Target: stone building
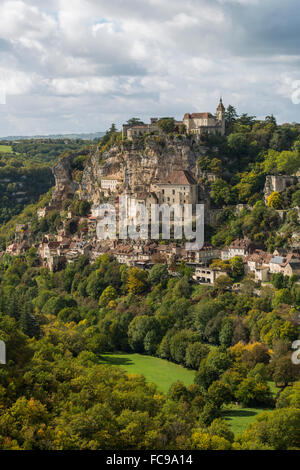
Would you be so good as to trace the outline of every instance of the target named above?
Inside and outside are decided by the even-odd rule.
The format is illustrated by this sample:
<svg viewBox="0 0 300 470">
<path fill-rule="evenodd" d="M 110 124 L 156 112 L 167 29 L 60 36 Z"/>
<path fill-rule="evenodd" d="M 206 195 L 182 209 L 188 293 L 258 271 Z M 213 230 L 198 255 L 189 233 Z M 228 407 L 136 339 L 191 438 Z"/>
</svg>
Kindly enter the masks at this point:
<svg viewBox="0 0 300 470">
<path fill-rule="evenodd" d="M 284 268 L 283 273 L 285 275 L 291 277 L 289 276 L 295 275 L 300 276 L 300 260 L 292 260 L 288 262 Z"/>
<path fill-rule="evenodd" d="M 272 274 L 281 273 L 282 271 L 283 265 L 285 261 L 285 257 L 283 256 L 276 255 L 271 259 L 269 265 L 271 275 Z"/>
<path fill-rule="evenodd" d="M 185 114 L 183 119 L 183 123 L 186 127 L 188 133 L 193 134 L 200 135 L 204 133 L 211 134 L 216 134 L 225 135 L 225 109 L 221 98 L 215 116 L 208 112 L 200 113 Z"/>
<path fill-rule="evenodd" d="M 109 175 L 111 176 L 106 176 L 102 178 L 101 179 L 101 190 L 103 190 L 104 194 L 109 194 L 110 192 L 114 192 L 122 185 L 122 181 L 118 176 L 114 175 Z"/>
<path fill-rule="evenodd" d="M 166 204 L 170 205 L 177 204 L 196 204 L 198 201 L 198 187 L 197 182 L 190 172 L 183 170 L 173 170 L 170 175 L 163 179 L 155 185 L 155 192 L 158 199 L 159 204 Z"/>
<path fill-rule="evenodd" d="M 273 255 L 266 252 L 262 250 L 256 250 L 244 259 L 245 267 L 245 274 L 254 274 L 255 279 L 260 281 L 264 281 L 264 282 L 269 280 L 269 268 L 270 270 L 269 264 L 273 256 Z"/>
<path fill-rule="evenodd" d="M 207 266 L 213 259 L 218 259 L 220 256 L 220 250 L 219 250 L 208 243 L 205 243 L 201 250 L 190 250 L 182 249 L 180 254 L 182 258 L 186 263 L 191 264 L 202 264 Z"/>
<path fill-rule="evenodd" d="M 148 133 L 154 133 L 158 132 L 158 125 L 157 127 L 158 118 L 151 118 L 150 120 L 150 124 L 146 124 L 142 123 L 133 125 L 125 124 L 122 127 L 122 137 L 131 140 L 135 137 L 143 136 L 144 135 Z"/>
<path fill-rule="evenodd" d="M 219 270 L 215 269 L 211 269 L 203 266 L 201 267 L 197 267 L 193 276 L 193 279 L 198 282 L 203 283 L 214 284 L 217 278 L 221 276 L 227 276 L 228 274 L 224 271 Z"/>
<path fill-rule="evenodd" d="M 224 260 L 228 260 L 232 258 L 237 256 L 240 257 L 245 257 L 249 255 L 250 253 L 254 251 L 255 247 L 251 240 L 247 238 L 242 238 L 244 239 L 237 239 L 232 242 L 229 247 L 224 248 L 221 252 L 221 259 Z"/>
</svg>

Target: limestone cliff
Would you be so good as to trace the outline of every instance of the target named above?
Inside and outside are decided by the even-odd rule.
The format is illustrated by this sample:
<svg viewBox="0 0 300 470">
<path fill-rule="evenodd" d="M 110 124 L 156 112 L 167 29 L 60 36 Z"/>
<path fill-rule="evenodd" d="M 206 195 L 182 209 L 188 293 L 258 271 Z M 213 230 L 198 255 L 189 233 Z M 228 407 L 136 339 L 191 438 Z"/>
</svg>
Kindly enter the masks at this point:
<svg viewBox="0 0 300 470">
<path fill-rule="evenodd" d="M 283 192 L 290 186 L 295 185 L 300 182 L 300 176 L 294 175 L 295 176 L 279 175 L 267 175 L 266 178 L 264 190 L 265 201 L 267 201 L 268 197 L 275 191 L 279 192 L 279 193 Z"/>
<path fill-rule="evenodd" d="M 97 204 L 101 199 L 101 179 L 114 176 L 121 181 L 118 194 L 126 188 L 134 193 L 143 192 L 150 192 L 153 185 L 161 179 L 165 177 L 174 170 L 184 169 L 190 171 L 197 179 L 198 175 L 197 161 L 200 155 L 207 153 L 207 148 L 203 147 L 196 139 L 189 137 L 175 138 L 171 139 L 152 136 L 145 142 L 128 142 L 114 146 L 102 153 L 99 147 L 87 161 L 79 184 L 72 179 L 72 157 L 65 157 L 56 164 L 53 170 L 56 183 L 53 197 L 56 201 L 60 201 L 75 194 L 81 199 L 85 199 Z"/>
<path fill-rule="evenodd" d="M 68 155 L 60 159 L 54 166 L 52 170 L 55 180 L 55 186 L 54 190 L 52 194 L 52 201 L 54 204 L 59 206 L 63 201 L 68 198 L 72 198 L 75 192 L 79 189 L 79 184 L 73 181 L 72 174 L 72 162 L 76 155 Z"/>
</svg>

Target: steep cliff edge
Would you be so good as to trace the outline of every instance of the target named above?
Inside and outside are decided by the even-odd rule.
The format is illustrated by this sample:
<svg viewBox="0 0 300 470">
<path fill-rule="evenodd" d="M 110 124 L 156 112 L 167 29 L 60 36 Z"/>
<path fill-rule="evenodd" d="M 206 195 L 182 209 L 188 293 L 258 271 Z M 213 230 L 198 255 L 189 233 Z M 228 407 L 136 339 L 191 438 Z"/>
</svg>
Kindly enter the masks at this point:
<svg viewBox="0 0 300 470">
<path fill-rule="evenodd" d="M 52 169 L 55 180 L 55 187 L 52 194 L 52 203 L 58 206 L 60 206 L 65 199 L 72 198 L 75 192 L 79 189 L 79 184 L 73 181 L 72 174 L 72 162 L 76 155 L 69 155 L 63 157 L 56 163 Z"/>
<path fill-rule="evenodd" d="M 120 182 L 118 195 L 126 188 L 134 193 L 145 192 L 150 192 L 153 185 L 173 171 L 182 169 L 190 171 L 197 179 L 198 171 L 197 161 L 200 155 L 206 153 L 207 149 L 195 139 L 190 137 L 173 138 L 173 139 L 152 136 L 141 142 L 127 142 L 114 146 L 103 152 L 99 148 L 87 159 L 80 183 L 75 181 L 72 175 L 72 162 L 75 156 L 64 157 L 53 168 L 56 185 L 53 194 L 53 202 L 58 203 L 77 194 L 80 199 L 85 199 L 95 203 L 100 202 L 102 193 L 101 186 L 101 179 L 116 177 Z"/>
</svg>

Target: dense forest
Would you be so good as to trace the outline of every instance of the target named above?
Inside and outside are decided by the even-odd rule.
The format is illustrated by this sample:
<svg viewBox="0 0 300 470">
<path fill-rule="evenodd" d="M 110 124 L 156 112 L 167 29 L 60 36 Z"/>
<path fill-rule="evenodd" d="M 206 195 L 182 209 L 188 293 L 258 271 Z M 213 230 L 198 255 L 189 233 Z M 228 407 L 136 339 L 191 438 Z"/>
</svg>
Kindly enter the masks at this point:
<svg viewBox="0 0 300 470">
<path fill-rule="evenodd" d="M 172 271 L 159 261 L 148 271 L 121 265 L 109 255 L 102 255 L 92 264 L 85 255 L 54 273 L 41 266 L 36 247 L 44 234 L 56 234 L 63 223 L 61 211 L 51 211 L 45 218 L 37 219 L 36 210 L 50 201 L 51 190 L 36 203 L 30 205 L 0 228 L 2 249 L 13 239 L 16 222 L 30 222 L 34 244 L 26 254 L 18 256 L 3 255 L 0 262 L 0 337 L 7 345 L 7 366 L 0 366 L 0 449 L 66 450 L 71 449 L 139 449 L 264 450 L 300 449 L 300 367 L 292 362 L 292 343 L 300 338 L 299 312 L 300 306 L 300 288 L 298 276 L 273 275 L 269 284 L 264 286 L 245 274 L 242 258 L 235 257 L 228 261 L 213 261 L 228 273 L 218 278 L 213 286 L 197 285 L 193 279 L 193 269 L 183 263 L 172 267 Z M 238 116 L 230 106 L 227 110 L 227 136 L 203 136 L 203 145 L 208 149 L 206 156 L 199 156 L 198 164 L 210 196 L 212 207 L 220 210 L 216 223 L 207 227 L 206 238 L 217 247 L 223 247 L 236 238 L 246 236 L 265 247 L 268 251 L 289 246 L 293 234 L 299 230 L 298 214 L 300 187 L 296 184 L 265 202 L 263 192 L 266 174 L 294 175 L 300 168 L 300 126 L 296 124 L 278 125 L 272 115 L 261 121 L 247 115 Z M 142 376 L 129 374 L 104 362 L 107 352 L 126 352 L 158 357 L 195 371 L 194 384 L 187 386 L 179 380 L 165 394 Z M 225 416 L 229 406 L 261 409 L 262 413 L 240 434 L 234 434 Z M 160 141 L 185 138 L 183 129 L 177 129 L 171 119 L 160 123 L 162 133 L 157 136 L 144 136 L 134 145 L 144 146 L 149 138 Z M 66 201 L 66 208 L 72 208 L 73 218 L 68 222 L 71 233 L 80 235 L 82 227 L 77 221 L 91 209 L 88 201 Z M 99 142 L 100 159 L 111 145 L 131 146 L 131 142 L 122 142 L 122 135 L 113 126 Z M 39 159 L 41 152 L 34 144 L 25 142 L 12 147 L 16 157 L 3 156 L 3 172 L 10 158 L 17 161 L 17 153 Z M 89 157 L 86 149 L 68 149 L 78 155 L 74 168 L 79 175 Z M 17 169 L 28 171 L 29 158 Z M 237 204 L 246 205 L 238 214 L 234 211 Z M 279 217 L 278 210 L 286 210 L 285 221 Z M 240 286 L 237 293 L 233 287 L 237 282 Z M 207 174 L 215 177 L 208 181 Z"/>
<path fill-rule="evenodd" d="M 300 447 L 299 368 L 291 362 L 290 352 L 291 342 L 298 338 L 300 328 L 294 320 L 294 313 L 300 306 L 300 288 L 293 279 L 273 278 L 274 288 L 264 288 L 259 298 L 254 295 L 252 282 L 244 279 L 242 293 L 238 295 L 228 291 L 222 284 L 201 289 L 193 284 L 189 267 L 180 266 L 177 278 L 170 277 L 165 265 L 155 265 L 150 272 L 123 266 L 103 254 L 92 266 L 84 256 L 60 272 L 52 273 L 39 266 L 36 252 L 33 247 L 24 258 L 5 255 L 1 262 L 0 307 L 0 336 L 7 344 L 8 364 L 0 370 L 0 404 L 2 411 L 0 418 L 0 447 L 7 449 L 169 449 L 288 449 Z M 166 397 L 157 391 L 154 384 L 147 384 L 141 376 L 128 376 L 120 370 L 103 365 L 100 357 L 104 352 L 121 350 L 155 355 L 197 370 L 194 385 L 187 387 L 181 382 L 174 383 Z M 223 406 L 236 401 L 243 406 L 267 407 L 275 410 L 264 413 L 239 436 L 234 436 L 223 416 Z M 282 391 L 275 396 L 271 393 L 270 382 L 274 382 Z"/>
</svg>

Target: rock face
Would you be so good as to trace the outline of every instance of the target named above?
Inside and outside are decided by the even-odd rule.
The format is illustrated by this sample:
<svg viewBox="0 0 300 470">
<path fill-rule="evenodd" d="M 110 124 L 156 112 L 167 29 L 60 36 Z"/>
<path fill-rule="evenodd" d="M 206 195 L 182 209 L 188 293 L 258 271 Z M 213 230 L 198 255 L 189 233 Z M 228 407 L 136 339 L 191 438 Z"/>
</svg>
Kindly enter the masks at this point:
<svg viewBox="0 0 300 470">
<path fill-rule="evenodd" d="M 152 188 L 160 179 L 164 178 L 174 170 L 184 169 L 190 171 L 198 179 L 197 161 L 201 154 L 205 154 L 208 150 L 195 139 L 188 137 L 170 139 L 153 136 L 144 143 L 131 142 L 127 144 L 127 148 L 123 145 L 114 146 L 102 154 L 98 148 L 87 162 L 80 183 L 74 182 L 72 178 L 72 157 L 63 158 L 53 168 L 56 184 L 53 196 L 57 202 L 73 196 L 76 192 L 79 198 L 88 200 L 94 203 L 99 203 L 101 199 L 101 179 L 113 176 L 118 178 L 121 182 L 118 194 L 122 193 L 125 188 L 133 193 L 150 192 Z"/>
<path fill-rule="evenodd" d="M 72 178 L 72 170 L 71 165 L 75 155 L 62 157 L 54 166 L 52 170 L 54 175 L 55 181 L 55 186 L 54 190 L 52 194 L 52 202 L 59 206 L 65 199 L 72 198 L 74 194 L 79 188 L 78 183 L 74 182 Z"/>
<path fill-rule="evenodd" d="M 300 183 L 300 177 L 298 176 L 275 175 L 267 175 L 266 178 L 264 191 L 265 201 L 267 201 L 268 197 L 275 191 L 279 192 L 280 193 L 285 191 L 288 187 L 298 183 L 299 181 Z"/>
</svg>

